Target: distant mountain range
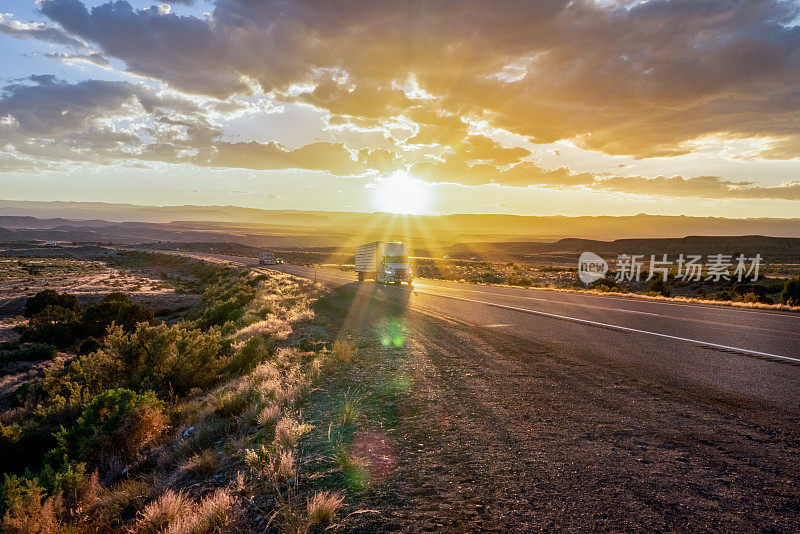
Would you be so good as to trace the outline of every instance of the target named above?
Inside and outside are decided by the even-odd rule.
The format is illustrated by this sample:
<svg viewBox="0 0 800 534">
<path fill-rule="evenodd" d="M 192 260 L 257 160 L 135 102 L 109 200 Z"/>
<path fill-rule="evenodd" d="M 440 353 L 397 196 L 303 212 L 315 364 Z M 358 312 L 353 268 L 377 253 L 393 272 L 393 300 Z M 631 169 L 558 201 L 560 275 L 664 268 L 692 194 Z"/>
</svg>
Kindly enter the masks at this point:
<svg viewBox="0 0 800 534">
<path fill-rule="evenodd" d="M 222 237 L 230 241 L 258 244 L 274 241 L 293 241 L 299 245 L 336 246 L 348 242 L 411 236 L 440 245 L 481 242 L 522 242 L 553 241 L 564 238 L 607 240 L 627 238 L 680 238 L 699 235 L 720 236 L 759 235 L 777 237 L 800 237 L 800 219 L 759 218 L 743 219 L 655 215 L 615 216 L 523 216 L 496 214 L 459 214 L 436 216 L 419 216 L 376 213 L 283 210 L 264 210 L 231 206 L 147 206 L 85 202 L 45 202 L 0 200 L 0 228 L 6 229 L 2 239 L 8 239 L 12 230 L 16 237 L 42 235 L 34 230 L 60 233 L 66 241 L 140 240 L 209 241 Z"/>
<path fill-rule="evenodd" d="M 448 254 L 454 258 L 468 258 L 476 256 L 491 260 L 543 260 L 554 257 L 560 260 L 564 257 L 575 258 L 584 251 L 590 251 L 605 257 L 615 257 L 621 254 L 649 256 L 666 254 L 673 259 L 680 255 L 696 254 L 704 257 L 715 254 L 728 254 L 735 257 L 741 254 L 750 257 L 760 254 L 765 261 L 788 263 L 800 263 L 800 237 L 774 237 L 755 235 L 745 236 L 689 236 L 681 238 L 655 238 L 621 239 L 610 241 L 571 238 L 567 238 L 548 243 L 540 242 L 490 242 L 462 243 L 447 247 Z"/>
</svg>

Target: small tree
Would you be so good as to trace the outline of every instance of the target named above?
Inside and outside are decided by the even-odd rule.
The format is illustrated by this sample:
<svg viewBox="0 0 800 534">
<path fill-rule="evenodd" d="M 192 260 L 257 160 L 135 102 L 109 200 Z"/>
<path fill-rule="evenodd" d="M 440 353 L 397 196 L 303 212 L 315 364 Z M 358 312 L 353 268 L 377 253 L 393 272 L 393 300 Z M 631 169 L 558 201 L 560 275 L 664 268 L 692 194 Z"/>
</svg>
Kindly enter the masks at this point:
<svg viewBox="0 0 800 534">
<path fill-rule="evenodd" d="M 653 277 L 648 284 L 648 291 L 653 292 L 662 296 L 668 297 L 672 295 L 672 289 L 668 282 L 664 281 L 662 277 Z"/>
<path fill-rule="evenodd" d="M 24 311 L 24 316 L 29 318 L 36 314 L 41 312 L 50 306 L 64 308 L 76 313 L 80 312 L 80 304 L 77 298 L 73 295 L 65 293 L 60 294 L 50 288 L 37 293 L 36 295 L 27 299 Z"/>
<path fill-rule="evenodd" d="M 781 295 L 781 302 L 792 306 L 796 306 L 800 305 L 800 279 L 793 278 L 787 280 Z"/>
</svg>

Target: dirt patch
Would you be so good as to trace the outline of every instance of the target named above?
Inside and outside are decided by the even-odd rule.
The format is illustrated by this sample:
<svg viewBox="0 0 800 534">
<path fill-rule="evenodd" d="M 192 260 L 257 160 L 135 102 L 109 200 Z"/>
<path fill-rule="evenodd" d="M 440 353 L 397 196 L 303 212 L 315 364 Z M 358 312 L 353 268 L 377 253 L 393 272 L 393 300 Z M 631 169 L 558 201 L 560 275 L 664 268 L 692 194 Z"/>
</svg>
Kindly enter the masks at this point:
<svg viewBox="0 0 800 534">
<path fill-rule="evenodd" d="M 51 289 L 76 295 L 83 306 L 94 304 L 110 293 L 118 291 L 128 293 L 133 300 L 154 310 L 157 314 L 168 315 L 189 309 L 199 303 L 201 296 L 189 294 L 177 294 L 171 286 L 156 276 L 150 276 L 114 268 L 100 261 L 65 258 L 32 258 L 0 257 L 0 317 L 13 317 L 22 314 L 26 299 L 44 289 Z"/>
</svg>

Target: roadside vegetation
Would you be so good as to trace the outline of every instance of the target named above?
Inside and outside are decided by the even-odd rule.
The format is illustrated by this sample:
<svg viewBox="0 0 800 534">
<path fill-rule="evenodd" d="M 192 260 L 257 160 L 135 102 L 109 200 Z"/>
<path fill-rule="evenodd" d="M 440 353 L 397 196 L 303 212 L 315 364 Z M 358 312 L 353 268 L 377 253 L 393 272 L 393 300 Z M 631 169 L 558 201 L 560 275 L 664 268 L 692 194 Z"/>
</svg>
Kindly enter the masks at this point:
<svg viewBox="0 0 800 534">
<path fill-rule="evenodd" d="M 26 322 L 19 327 L 20 341 L 0 344 L 0 362 L 28 359 L 51 360 L 42 376 L 26 382 L 15 392 L 13 405 L 0 414 L 0 514 L 3 532 L 161 532 L 190 533 L 267 530 L 305 532 L 334 522 L 344 498 L 343 492 L 309 483 L 301 443 L 315 423 L 303 417 L 309 393 L 328 372 L 352 361 L 358 349 L 344 339 L 334 342 L 326 319 L 316 317 L 313 307 L 322 290 L 313 283 L 282 274 L 262 274 L 257 271 L 160 254 L 135 252 L 119 254 L 108 261 L 118 267 L 142 272 L 155 271 L 184 291 L 203 293 L 202 303 L 171 324 L 157 320 L 155 314 L 123 293 L 113 293 L 85 309 L 70 293 L 43 291 L 28 299 L 25 309 Z M 357 416 L 354 404 L 344 421 L 350 425 Z"/>
</svg>

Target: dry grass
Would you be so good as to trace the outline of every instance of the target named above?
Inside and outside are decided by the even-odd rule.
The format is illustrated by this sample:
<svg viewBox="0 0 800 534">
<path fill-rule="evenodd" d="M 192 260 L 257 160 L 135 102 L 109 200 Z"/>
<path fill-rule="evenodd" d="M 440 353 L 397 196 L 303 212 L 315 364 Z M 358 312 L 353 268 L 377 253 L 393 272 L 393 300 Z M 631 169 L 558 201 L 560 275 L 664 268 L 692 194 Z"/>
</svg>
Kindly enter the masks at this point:
<svg viewBox="0 0 800 534">
<path fill-rule="evenodd" d="M 281 406 L 273 402 L 263 407 L 259 412 L 257 417 L 257 421 L 260 426 L 271 426 L 276 424 L 281 414 Z"/>
<path fill-rule="evenodd" d="M 331 349 L 335 360 L 344 363 L 350 363 L 358 348 L 353 344 L 344 340 L 335 340 Z"/>
<path fill-rule="evenodd" d="M 297 475 L 297 464 L 296 452 L 293 450 L 281 450 L 277 452 L 271 451 L 262 445 L 256 449 L 249 449 L 245 451 L 245 462 L 251 468 L 251 473 L 263 489 L 285 483 Z"/>
<path fill-rule="evenodd" d="M 183 493 L 169 490 L 143 510 L 132 531 L 137 534 L 202 534 L 218 532 L 228 530 L 240 520 L 240 511 L 237 499 L 225 490 L 218 489 L 197 502 L 193 501 Z"/>
<path fill-rule="evenodd" d="M 313 428 L 309 425 L 301 424 L 293 417 L 285 416 L 277 422 L 275 430 L 275 445 L 284 449 L 291 449 L 295 447 L 300 437 Z"/>
<path fill-rule="evenodd" d="M 194 455 L 180 465 L 179 471 L 182 476 L 200 478 L 208 477 L 216 471 L 220 465 L 221 461 L 221 455 L 210 450 L 206 450 Z"/>
<path fill-rule="evenodd" d="M 308 499 L 306 511 L 309 525 L 328 524 L 334 521 L 336 512 L 342 504 L 344 497 L 340 492 L 332 492 L 325 491 L 315 493 L 312 497 Z"/>
<path fill-rule="evenodd" d="M 337 511 L 345 498 L 338 492 L 317 492 L 309 498 L 304 501 L 291 490 L 286 498 L 278 496 L 279 505 L 276 514 L 280 516 L 280 531 L 291 534 L 306 534 L 311 531 L 313 527 L 333 523 Z"/>
<path fill-rule="evenodd" d="M 183 432 L 175 445 L 175 457 L 178 459 L 185 458 L 209 448 L 224 437 L 228 430 L 227 423 L 221 418 L 214 414 L 210 414 L 203 417 L 193 425 L 188 428 Z"/>
</svg>

